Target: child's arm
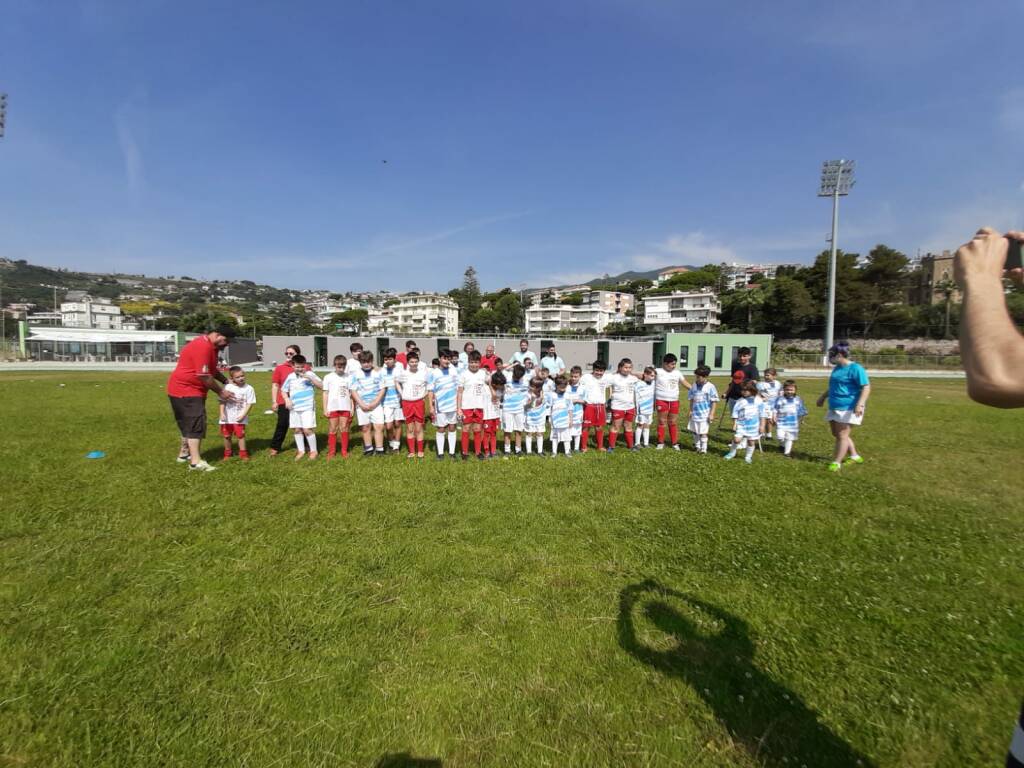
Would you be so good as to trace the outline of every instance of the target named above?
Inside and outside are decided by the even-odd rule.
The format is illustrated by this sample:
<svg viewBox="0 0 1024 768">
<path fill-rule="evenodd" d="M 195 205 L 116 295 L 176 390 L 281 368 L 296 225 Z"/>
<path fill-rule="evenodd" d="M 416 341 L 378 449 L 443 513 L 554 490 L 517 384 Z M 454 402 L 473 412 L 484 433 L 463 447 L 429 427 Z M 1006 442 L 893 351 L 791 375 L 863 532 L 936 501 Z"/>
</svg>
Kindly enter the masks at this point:
<svg viewBox="0 0 1024 768">
<path fill-rule="evenodd" d="M 219 420 L 222 422 L 226 422 L 226 412 L 225 403 L 222 399 L 219 403 Z"/>
<path fill-rule="evenodd" d="M 326 417 L 329 412 L 328 405 L 328 400 L 329 394 L 327 390 L 323 388 L 322 397 L 322 402 L 323 412 Z"/>
<path fill-rule="evenodd" d="M 372 410 L 376 408 L 381 403 L 385 396 L 386 392 L 386 387 L 382 386 L 377 395 L 372 402 L 370 406 L 367 410 Z"/>
<path fill-rule="evenodd" d="M 464 389 L 462 385 L 457 388 L 456 407 L 456 412 L 461 414 L 462 410 L 462 398 Z"/>
</svg>

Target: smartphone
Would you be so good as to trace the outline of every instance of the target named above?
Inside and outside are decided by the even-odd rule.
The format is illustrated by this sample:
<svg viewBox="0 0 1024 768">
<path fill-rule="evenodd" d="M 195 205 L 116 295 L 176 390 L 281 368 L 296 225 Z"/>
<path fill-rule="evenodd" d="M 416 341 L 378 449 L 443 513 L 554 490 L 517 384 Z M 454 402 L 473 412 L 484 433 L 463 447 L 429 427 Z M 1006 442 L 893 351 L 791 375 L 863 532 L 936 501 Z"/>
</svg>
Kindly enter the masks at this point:
<svg viewBox="0 0 1024 768">
<path fill-rule="evenodd" d="M 1020 269 L 1022 268 L 1022 241 L 1011 238 L 1009 238 L 1009 247 L 1004 268 L 1005 270 Z"/>
</svg>

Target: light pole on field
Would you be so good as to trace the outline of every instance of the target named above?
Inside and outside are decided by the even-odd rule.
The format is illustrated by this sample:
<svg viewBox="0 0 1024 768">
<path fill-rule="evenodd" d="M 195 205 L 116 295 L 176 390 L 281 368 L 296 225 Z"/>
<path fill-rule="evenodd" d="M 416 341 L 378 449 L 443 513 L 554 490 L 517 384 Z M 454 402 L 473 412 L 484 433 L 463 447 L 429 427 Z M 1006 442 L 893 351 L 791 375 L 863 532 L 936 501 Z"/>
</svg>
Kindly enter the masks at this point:
<svg viewBox="0 0 1024 768">
<path fill-rule="evenodd" d="M 832 197 L 833 205 L 828 286 L 828 299 L 826 329 L 823 354 L 823 365 L 828 365 L 828 349 L 833 345 L 835 305 L 838 215 L 839 197 L 848 195 L 854 183 L 854 161 L 841 159 L 824 162 L 822 166 L 821 181 L 818 197 Z"/>
</svg>

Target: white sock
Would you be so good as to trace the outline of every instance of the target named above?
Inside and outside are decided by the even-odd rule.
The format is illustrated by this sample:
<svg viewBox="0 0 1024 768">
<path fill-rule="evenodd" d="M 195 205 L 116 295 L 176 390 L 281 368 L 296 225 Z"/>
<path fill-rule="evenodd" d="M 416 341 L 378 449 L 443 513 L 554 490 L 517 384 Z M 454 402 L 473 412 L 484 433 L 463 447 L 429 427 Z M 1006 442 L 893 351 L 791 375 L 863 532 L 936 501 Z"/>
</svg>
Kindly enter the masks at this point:
<svg viewBox="0 0 1024 768">
<path fill-rule="evenodd" d="M 786 439 L 784 442 L 784 454 L 789 455 L 792 449 L 793 445 L 793 439 Z"/>
<path fill-rule="evenodd" d="M 532 454 L 532 448 L 533 442 L 532 435 L 526 433 L 525 438 L 525 449 L 527 454 Z"/>
<path fill-rule="evenodd" d="M 444 454 L 444 449 L 445 433 L 441 432 L 437 432 L 435 436 L 436 448 L 437 454 L 440 456 Z"/>
<path fill-rule="evenodd" d="M 571 438 L 563 441 L 564 452 L 567 456 L 572 454 Z"/>
<path fill-rule="evenodd" d="M 581 444 L 581 434 L 573 436 L 573 446 L 574 450 L 579 451 Z"/>
<path fill-rule="evenodd" d="M 699 439 L 700 439 L 700 450 L 706 453 L 708 446 L 708 435 L 701 435 Z"/>
<path fill-rule="evenodd" d="M 504 451 L 506 454 L 511 453 L 511 443 L 508 437 L 506 437 L 504 445 Z"/>
<path fill-rule="evenodd" d="M 752 459 L 754 453 L 756 448 L 756 443 L 749 441 L 746 450 L 746 459 Z"/>
<path fill-rule="evenodd" d="M 299 432 L 295 432 L 294 435 L 296 446 L 297 454 L 305 454 L 305 445 L 303 433 Z"/>
<path fill-rule="evenodd" d="M 452 456 L 456 454 L 456 440 L 457 434 L 454 430 L 447 432 L 448 438 L 448 444 L 449 452 Z"/>
<path fill-rule="evenodd" d="M 650 428 L 646 427 L 643 432 L 644 440 L 644 444 L 648 446 L 650 445 Z"/>
<path fill-rule="evenodd" d="M 551 440 L 552 452 L 553 454 L 557 455 L 558 451 L 558 442 L 553 434 L 550 439 Z"/>
<path fill-rule="evenodd" d="M 312 454 L 317 452 L 317 440 L 315 434 L 308 434 L 304 436 L 309 446 L 309 450 Z"/>
</svg>

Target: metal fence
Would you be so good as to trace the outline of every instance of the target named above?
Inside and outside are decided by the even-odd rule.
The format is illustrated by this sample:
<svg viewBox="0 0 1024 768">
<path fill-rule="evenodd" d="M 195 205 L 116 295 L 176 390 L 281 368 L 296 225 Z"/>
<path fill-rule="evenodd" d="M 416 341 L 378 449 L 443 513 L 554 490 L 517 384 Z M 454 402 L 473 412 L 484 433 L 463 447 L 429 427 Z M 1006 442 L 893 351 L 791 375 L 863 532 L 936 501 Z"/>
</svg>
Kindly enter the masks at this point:
<svg viewBox="0 0 1024 768">
<path fill-rule="evenodd" d="M 960 355 L 935 355 L 895 353 L 879 354 L 867 353 L 861 354 L 854 352 L 851 357 L 866 368 L 880 370 L 962 370 L 962 361 Z M 822 368 L 823 354 L 815 352 L 786 352 L 776 350 L 771 357 L 776 368 Z"/>
</svg>

